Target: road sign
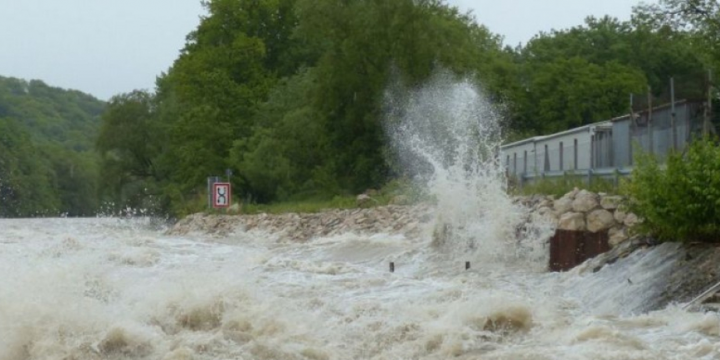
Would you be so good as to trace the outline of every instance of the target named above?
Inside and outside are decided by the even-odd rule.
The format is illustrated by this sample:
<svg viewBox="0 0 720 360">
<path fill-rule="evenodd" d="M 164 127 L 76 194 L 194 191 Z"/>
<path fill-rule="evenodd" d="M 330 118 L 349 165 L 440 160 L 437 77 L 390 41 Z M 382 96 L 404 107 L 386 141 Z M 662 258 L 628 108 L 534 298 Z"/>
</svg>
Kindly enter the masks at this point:
<svg viewBox="0 0 720 360">
<path fill-rule="evenodd" d="M 225 208 L 230 206 L 231 202 L 231 183 L 222 183 L 218 182 L 213 184 L 212 189 L 212 203 L 214 208 Z"/>
</svg>

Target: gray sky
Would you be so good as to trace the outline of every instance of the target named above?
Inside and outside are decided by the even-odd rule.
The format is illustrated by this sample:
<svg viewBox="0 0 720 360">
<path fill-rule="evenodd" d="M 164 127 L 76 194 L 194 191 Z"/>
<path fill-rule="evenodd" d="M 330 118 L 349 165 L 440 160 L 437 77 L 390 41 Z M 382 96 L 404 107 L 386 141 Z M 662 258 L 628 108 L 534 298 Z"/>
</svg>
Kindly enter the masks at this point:
<svg viewBox="0 0 720 360">
<path fill-rule="evenodd" d="M 170 67 L 184 44 L 185 36 L 197 26 L 200 16 L 204 12 L 199 0 L 0 0 L 0 75 L 29 79 L 40 79 L 52 86 L 81 90 L 106 101 L 113 95 L 137 89 L 153 90 L 156 76 Z M 601 16 L 607 14 L 623 19 L 628 19 L 635 0 L 448 0 L 464 11 L 472 10 L 479 22 L 485 24 L 493 32 L 504 36 L 506 44 L 515 45 L 528 40 L 537 32 L 565 28 L 581 24 L 587 15 Z"/>
<path fill-rule="evenodd" d="M 641 0 L 448 0 L 448 2 L 464 11 L 471 10 L 479 23 L 486 25 L 492 32 L 504 36 L 505 44 L 513 46 L 526 42 L 541 31 L 549 31 L 553 29 L 564 29 L 583 24 L 586 17 L 592 15 L 596 17 L 607 15 L 624 20 L 629 20 L 632 12 L 632 7 L 639 4 Z M 656 3 L 656 0 L 644 0 L 643 3 Z"/>
</svg>

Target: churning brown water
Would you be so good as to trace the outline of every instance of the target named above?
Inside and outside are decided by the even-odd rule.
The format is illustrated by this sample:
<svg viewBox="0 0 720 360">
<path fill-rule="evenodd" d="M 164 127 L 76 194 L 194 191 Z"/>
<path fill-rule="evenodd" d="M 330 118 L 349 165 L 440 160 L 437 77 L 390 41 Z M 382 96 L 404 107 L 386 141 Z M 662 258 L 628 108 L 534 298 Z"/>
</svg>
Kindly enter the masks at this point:
<svg viewBox="0 0 720 360">
<path fill-rule="evenodd" d="M 0 360 L 40 359 L 448 359 L 720 359 L 720 321 L 715 313 L 689 313 L 674 307 L 646 314 L 624 314 L 626 296 L 608 294 L 626 281 L 602 276 L 603 271 L 593 274 L 542 272 L 530 260 L 493 262 L 478 254 L 460 257 L 430 246 L 427 235 L 416 239 L 384 235 L 319 238 L 303 244 L 287 242 L 271 234 L 238 232 L 219 239 L 201 234 L 185 237 L 169 237 L 139 220 L 97 219 L 72 219 L 0 220 Z M 396 263 L 395 273 L 387 271 L 390 260 Z M 464 261 L 473 261 L 470 271 L 464 269 Z M 633 296 L 641 301 L 646 294 L 640 291 Z M 588 299 L 603 298 L 602 306 Z M 640 269 L 652 277 L 653 268 Z"/>
</svg>

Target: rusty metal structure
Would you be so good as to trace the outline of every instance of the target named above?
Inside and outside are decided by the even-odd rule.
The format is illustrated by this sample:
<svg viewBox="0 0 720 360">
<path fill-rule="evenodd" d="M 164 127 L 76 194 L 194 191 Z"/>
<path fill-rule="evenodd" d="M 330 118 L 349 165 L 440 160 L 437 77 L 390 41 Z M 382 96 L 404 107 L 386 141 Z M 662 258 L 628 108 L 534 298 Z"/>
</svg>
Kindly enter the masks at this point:
<svg viewBox="0 0 720 360">
<path fill-rule="evenodd" d="M 556 230 L 555 234 L 550 240 L 550 254 L 549 269 L 552 271 L 566 271 L 585 261 L 609 250 L 608 235 L 608 231 L 602 231 L 594 233 L 587 231 Z"/>
</svg>

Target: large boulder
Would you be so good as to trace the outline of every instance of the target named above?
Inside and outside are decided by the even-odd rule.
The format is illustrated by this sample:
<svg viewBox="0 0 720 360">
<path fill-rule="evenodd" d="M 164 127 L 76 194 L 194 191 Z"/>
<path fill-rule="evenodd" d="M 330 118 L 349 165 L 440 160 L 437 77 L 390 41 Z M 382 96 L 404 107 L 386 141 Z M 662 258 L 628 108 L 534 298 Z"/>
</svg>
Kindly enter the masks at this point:
<svg viewBox="0 0 720 360">
<path fill-rule="evenodd" d="M 598 198 L 597 194 L 595 194 L 586 190 L 582 190 L 578 192 L 573 201 L 572 204 L 573 211 L 578 212 L 588 212 L 598 207 L 599 205 Z"/>
<path fill-rule="evenodd" d="M 576 186 L 574 189 L 564 195 L 563 196 L 563 197 L 567 197 L 573 200 L 580 191 Z"/>
<path fill-rule="evenodd" d="M 611 247 L 614 248 L 629 238 L 626 228 L 621 226 L 617 226 L 610 229 L 608 233 L 608 242 Z"/>
<path fill-rule="evenodd" d="M 561 215 L 558 224 L 558 229 L 564 230 L 581 231 L 586 230 L 586 224 L 584 214 L 575 212 L 569 212 Z"/>
<path fill-rule="evenodd" d="M 602 196 L 601 199 L 600 203 L 601 207 L 607 210 L 613 210 L 617 209 L 620 204 L 622 203 L 623 199 L 623 197 L 619 196 Z"/>
<path fill-rule="evenodd" d="M 533 207 L 533 209 L 537 210 L 538 209 L 554 207 L 554 201 L 548 198 L 543 198 L 539 200 L 538 200 Z"/>
<path fill-rule="evenodd" d="M 614 216 L 615 220 L 619 223 L 624 223 L 624 221 L 627 215 L 627 213 L 624 208 L 625 207 L 619 206 L 614 212 Z"/>
<path fill-rule="evenodd" d="M 356 197 L 356 203 L 358 207 L 365 208 L 372 206 L 374 204 L 375 200 L 368 195 L 366 194 L 361 194 Z"/>
<path fill-rule="evenodd" d="M 551 224 L 557 228 L 558 222 L 558 218 L 552 209 L 548 207 L 542 207 L 537 210 L 531 213 L 531 221 L 536 222 L 542 221 L 547 222 Z"/>
<path fill-rule="evenodd" d="M 572 202 L 573 202 L 572 198 L 567 196 L 563 196 L 563 197 L 554 201 L 553 206 L 555 213 L 555 214 L 559 216 L 572 210 Z"/>
<path fill-rule="evenodd" d="M 609 229 L 615 225 L 615 220 L 612 213 L 607 210 L 603 209 L 597 209 L 589 213 L 586 218 L 587 224 L 587 229 L 593 233 L 604 230 Z"/>
<path fill-rule="evenodd" d="M 626 226 L 631 227 L 638 223 L 639 222 L 639 218 L 633 213 L 628 213 L 623 222 Z"/>
<path fill-rule="evenodd" d="M 559 199 L 553 201 L 553 207 L 555 211 L 555 215 L 559 217 L 560 216 L 565 213 L 572 211 L 572 203 L 576 196 L 580 191 L 577 187 L 572 190 L 564 195 Z"/>
</svg>

